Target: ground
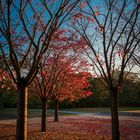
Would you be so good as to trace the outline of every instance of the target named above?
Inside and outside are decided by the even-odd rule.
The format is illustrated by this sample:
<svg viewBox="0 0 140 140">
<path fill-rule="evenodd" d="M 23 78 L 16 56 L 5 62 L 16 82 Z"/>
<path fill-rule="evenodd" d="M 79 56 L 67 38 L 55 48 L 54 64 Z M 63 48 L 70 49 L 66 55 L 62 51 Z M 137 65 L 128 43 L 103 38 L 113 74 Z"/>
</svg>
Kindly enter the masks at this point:
<svg viewBox="0 0 140 140">
<path fill-rule="evenodd" d="M 87 114 L 83 114 L 85 115 L 80 115 L 60 116 L 59 118 L 59 122 L 53 122 L 53 118 L 48 116 L 47 121 L 47 131 L 45 132 L 40 132 L 40 118 L 32 118 L 28 119 L 28 140 L 109 140 L 111 135 L 111 121 L 109 116 L 93 115 Z M 121 136 L 121 140 L 140 140 L 140 120 L 138 116 L 137 117 L 127 116 L 120 116 L 120 124 Z M 14 140 L 15 138 L 15 133 L 16 127 L 15 129 L 16 120 L 1 120 L 0 123 L 0 140 Z"/>
</svg>

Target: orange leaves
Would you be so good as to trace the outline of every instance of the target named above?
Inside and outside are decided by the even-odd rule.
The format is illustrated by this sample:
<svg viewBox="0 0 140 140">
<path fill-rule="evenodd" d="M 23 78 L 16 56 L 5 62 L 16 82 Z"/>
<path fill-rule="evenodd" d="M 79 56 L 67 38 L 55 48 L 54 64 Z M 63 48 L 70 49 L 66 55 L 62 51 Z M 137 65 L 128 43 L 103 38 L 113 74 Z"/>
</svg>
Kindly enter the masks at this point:
<svg viewBox="0 0 140 140">
<path fill-rule="evenodd" d="M 101 12 L 97 11 L 95 13 L 96 16 L 100 15 L 100 13 Z"/>
</svg>

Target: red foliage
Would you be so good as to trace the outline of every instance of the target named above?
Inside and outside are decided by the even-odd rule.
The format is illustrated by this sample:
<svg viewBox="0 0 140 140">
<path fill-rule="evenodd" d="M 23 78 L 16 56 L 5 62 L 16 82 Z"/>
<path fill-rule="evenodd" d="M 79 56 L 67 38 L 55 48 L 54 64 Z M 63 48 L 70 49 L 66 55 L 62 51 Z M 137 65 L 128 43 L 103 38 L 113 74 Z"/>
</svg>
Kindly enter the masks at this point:
<svg viewBox="0 0 140 140">
<path fill-rule="evenodd" d="M 82 8 L 84 8 L 86 5 L 85 1 L 84 3 L 83 1 L 80 6 Z"/>
<path fill-rule="evenodd" d="M 56 32 L 52 38 L 53 42 L 51 42 L 50 49 L 51 47 L 51 52 L 49 56 L 45 61 L 44 66 L 40 69 L 40 73 L 37 75 L 36 79 L 41 84 L 39 85 L 38 86 L 37 81 L 35 87 L 39 89 L 36 91 L 40 91 L 39 96 L 43 97 L 47 97 L 51 92 L 51 96 L 55 97 L 56 98 L 61 101 L 69 99 L 70 101 L 81 98 L 86 97 L 92 94 L 91 92 L 83 90 L 83 89 L 88 87 L 89 86 L 87 78 L 91 76 L 89 73 L 82 71 L 84 70 L 88 67 L 90 66 L 87 62 L 87 61 L 81 58 L 81 56 L 83 52 L 83 48 L 86 49 L 86 45 L 85 41 L 80 38 L 79 38 L 74 34 L 70 34 L 69 30 L 63 30 L 61 29 Z"/>
<path fill-rule="evenodd" d="M 104 32 L 104 28 L 101 26 L 99 26 L 99 29 L 102 34 Z"/>
<path fill-rule="evenodd" d="M 96 16 L 100 15 L 100 13 L 101 12 L 97 11 L 95 13 Z"/>
<path fill-rule="evenodd" d="M 82 13 L 78 13 L 74 15 L 74 19 L 77 20 L 80 18 L 80 20 L 83 16 Z"/>
<path fill-rule="evenodd" d="M 13 86 L 15 89 L 15 85 L 12 80 L 12 79 L 9 74 L 5 71 L 4 72 L 1 68 L 0 71 L 0 88 L 3 89 L 10 90 Z"/>
</svg>

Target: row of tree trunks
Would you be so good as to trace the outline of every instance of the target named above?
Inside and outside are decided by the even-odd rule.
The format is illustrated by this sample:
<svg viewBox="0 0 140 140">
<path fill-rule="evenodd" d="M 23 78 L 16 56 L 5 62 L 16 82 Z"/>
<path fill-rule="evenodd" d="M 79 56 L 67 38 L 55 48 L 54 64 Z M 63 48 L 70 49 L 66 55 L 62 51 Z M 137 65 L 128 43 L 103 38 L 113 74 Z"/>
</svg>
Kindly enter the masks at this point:
<svg viewBox="0 0 140 140">
<path fill-rule="evenodd" d="M 27 138 L 27 106 L 28 88 L 25 86 L 18 86 L 18 104 L 17 109 L 18 107 L 17 118 L 17 130 L 19 130 L 15 133 L 17 133 L 16 138 L 18 140 L 26 140 Z M 110 95 L 111 97 L 111 109 L 112 127 L 112 140 L 119 140 L 120 138 L 119 126 L 118 111 L 118 96 L 117 92 L 112 91 Z M 42 114 L 41 127 L 41 131 L 46 131 L 46 116 L 47 104 L 46 99 L 42 99 Z M 58 101 L 55 101 L 54 117 L 54 121 L 58 121 L 58 111 L 59 105 Z M 24 135 L 22 132 L 23 128 L 24 130 Z"/>
</svg>

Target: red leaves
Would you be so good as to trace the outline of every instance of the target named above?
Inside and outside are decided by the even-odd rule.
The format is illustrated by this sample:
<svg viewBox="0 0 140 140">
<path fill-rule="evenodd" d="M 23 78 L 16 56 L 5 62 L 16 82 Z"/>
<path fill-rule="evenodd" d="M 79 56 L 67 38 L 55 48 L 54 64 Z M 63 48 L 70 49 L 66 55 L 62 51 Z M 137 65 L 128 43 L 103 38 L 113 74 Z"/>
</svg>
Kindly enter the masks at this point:
<svg viewBox="0 0 140 140">
<path fill-rule="evenodd" d="M 91 95 L 92 93 L 83 89 L 88 87 L 89 86 L 88 79 L 91 75 L 89 74 L 91 73 L 83 72 L 82 71 L 91 66 L 84 60 L 85 59 L 80 57 L 80 56 L 86 48 L 86 42 L 75 34 L 71 34 L 68 29 L 66 30 L 60 29 L 52 36 L 52 40 L 53 40 L 50 44 L 51 53 L 50 54 L 45 63 L 43 68 L 40 71 L 36 79 L 41 84 L 39 85 L 38 86 L 38 91 L 42 91 L 45 93 L 39 93 L 41 96 L 46 97 L 51 90 L 51 97 L 58 99 L 60 101 L 68 100 L 70 101 L 77 100 L 81 98 L 84 98 Z M 77 18 L 81 17 L 82 15 L 78 14 Z"/>
<path fill-rule="evenodd" d="M 92 94 L 94 93 L 87 91 L 83 89 L 86 88 L 90 86 L 88 82 L 88 79 L 91 75 L 89 73 L 83 72 L 79 72 L 81 73 L 67 73 L 67 78 L 66 78 L 64 83 L 63 84 L 63 85 L 60 90 L 60 100 L 65 100 L 67 99 L 71 101 L 77 100 L 81 98 L 84 98 L 91 95 Z"/>
<path fill-rule="evenodd" d="M 81 20 L 83 16 L 82 13 L 78 13 L 74 15 L 74 19 L 77 20 L 80 18 Z"/>
<path fill-rule="evenodd" d="M 117 49 L 117 53 L 120 58 L 124 57 L 124 53 L 122 49 L 118 49 L 117 47 L 116 51 Z"/>
<path fill-rule="evenodd" d="M 1 89 L 5 88 L 5 84 L 2 84 L 1 87 Z"/>
<path fill-rule="evenodd" d="M 56 123 L 52 122 L 52 118 L 50 117 L 47 118 L 47 131 L 46 133 L 38 132 L 39 131 L 38 126 L 40 119 L 32 118 L 29 124 L 29 134 L 28 136 L 30 140 L 41 139 L 45 139 L 54 140 L 54 139 L 65 140 L 111 140 L 111 120 L 109 119 L 105 119 L 104 116 L 98 118 L 93 116 L 83 115 L 73 115 L 75 116 L 69 115 L 71 116 L 62 116 L 60 121 Z M 121 118 L 120 116 L 120 131 L 121 139 L 126 140 L 139 140 L 140 136 L 140 132 L 139 134 L 140 128 L 139 117 L 131 118 L 130 116 L 127 118 Z M 8 122 L 1 121 L 0 130 L 0 135 L 3 139 L 10 138 L 8 139 L 12 139 L 15 134 L 15 124 L 11 124 L 11 120 L 6 121 Z"/>
<path fill-rule="evenodd" d="M 87 17 L 86 19 L 90 22 L 94 22 L 95 21 L 94 18 Z"/>
<path fill-rule="evenodd" d="M 100 14 L 99 9 L 99 7 L 95 6 L 97 7 L 93 7 L 93 10 L 95 15 L 92 17 L 86 16 L 88 15 L 83 14 L 80 12 L 74 15 L 74 20 L 83 19 L 86 21 L 87 19 L 88 21 L 93 23 L 95 21 L 94 17 L 97 16 L 101 15 Z M 82 2 L 80 6 L 80 8 L 84 8 L 86 6 L 86 2 Z M 75 23 L 76 22 L 73 22 L 73 26 Z"/>
<path fill-rule="evenodd" d="M 99 29 L 102 34 L 104 32 L 104 28 L 101 26 L 99 26 Z"/>
<path fill-rule="evenodd" d="M 5 89 L 10 90 L 13 85 L 14 88 L 14 84 L 12 80 L 12 79 L 9 74 L 1 69 L 0 70 L 0 87 L 1 89 Z"/>
<path fill-rule="evenodd" d="M 82 8 L 84 8 L 86 5 L 85 1 L 84 3 L 83 1 L 80 6 Z"/>
<path fill-rule="evenodd" d="M 101 12 L 97 11 L 95 13 L 96 16 L 100 15 L 100 13 Z"/>
</svg>

